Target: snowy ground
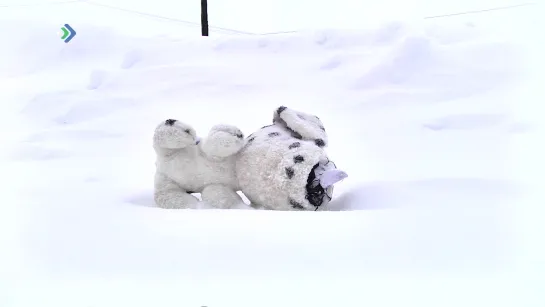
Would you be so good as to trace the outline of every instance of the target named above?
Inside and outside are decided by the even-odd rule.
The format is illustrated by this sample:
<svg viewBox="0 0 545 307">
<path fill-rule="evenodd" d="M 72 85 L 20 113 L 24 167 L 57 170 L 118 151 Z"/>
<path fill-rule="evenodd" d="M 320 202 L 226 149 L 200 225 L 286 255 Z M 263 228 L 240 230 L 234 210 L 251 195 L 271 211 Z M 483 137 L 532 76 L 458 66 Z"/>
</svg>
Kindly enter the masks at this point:
<svg viewBox="0 0 545 307">
<path fill-rule="evenodd" d="M 178 34 L 162 22 L 139 36 L 121 29 L 115 32 L 86 17 L 73 41 L 66 45 L 56 36 L 59 26 L 44 17 L 44 22 L 22 22 L 10 14 L 0 15 L 0 35 L 8 48 L 2 47 L 0 63 L 0 103 L 1 153 L 0 166 L 6 179 L 0 226 L 6 237 L 2 264 L 7 264 L 0 278 L 0 306 L 352 306 L 543 306 L 537 298 L 539 271 L 533 266 L 544 254 L 531 243 L 540 236 L 534 222 L 542 217 L 543 209 L 532 208 L 533 188 L 539 184 L 541 147 L 533 139 L 543 131 L 541 124 L 543 45 L 538 32 L 542 12 L 537 7 L 422 22 L 388 22 L 356 30 L 318 30 L 271 36 L 226 36 L 220 31 L 206 39 L 193 36 L 194 28 Z M 350 176 L 337 186 L 330 212 L 196 211 L 165 211 L 153 207 L 152 184 L 155 157 L 149 140 L 158 121 L 173 117 L 189 122 L 203 135 L 216 122 L 234 123 L 248 133 L 270 122 L 272 111 L 281 104 L 320 115 L 330 135 L 329 154 Z M 151 36 L 162 28 L 168 36 Z"/>
</svg>

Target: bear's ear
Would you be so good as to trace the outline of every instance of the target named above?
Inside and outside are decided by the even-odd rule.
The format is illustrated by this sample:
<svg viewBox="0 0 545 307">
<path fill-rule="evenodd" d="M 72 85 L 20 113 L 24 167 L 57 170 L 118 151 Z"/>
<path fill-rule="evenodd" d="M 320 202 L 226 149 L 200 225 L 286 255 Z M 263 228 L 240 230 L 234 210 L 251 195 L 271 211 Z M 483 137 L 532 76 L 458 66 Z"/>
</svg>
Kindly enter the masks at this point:
<svg viewBox="0 0 545 307">
<path fill-rule="evenodd" d="M 273 124 L 276 124 L 280 119 L 280 114 L 288 108 L 284 106 L 279 106 L 281 107 L 276 108 L 273 114 Z"/>
<path fill-rule="evenodd" d="M 326 147 L 328 143 L 327 135 L 324 127 L 320 119 L 316 116 L 281 106 L 275 110 L 272 123 L 281 125 L 288 129 L 297 133 L 302 139 L 314 141 L 317 146 L 322 147 Z"/>
</svg>

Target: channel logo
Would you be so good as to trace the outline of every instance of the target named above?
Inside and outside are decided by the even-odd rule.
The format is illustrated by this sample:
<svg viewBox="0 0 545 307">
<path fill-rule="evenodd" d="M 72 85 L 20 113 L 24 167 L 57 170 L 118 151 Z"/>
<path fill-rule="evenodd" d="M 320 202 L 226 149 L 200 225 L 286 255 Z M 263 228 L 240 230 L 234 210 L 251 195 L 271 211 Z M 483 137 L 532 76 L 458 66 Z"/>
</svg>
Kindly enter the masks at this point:
<svg viewBox="0 0 545 307">
<path fill-rule="evenodd" d="M 63 39 L 65 43 L 67 43 L 72 40 L 72 38 L 76 35 L 76 31 L 71 27 L 67 24 L 65 24 L 61 29 L 63 33 L 61 39 Z"/>
</svg>

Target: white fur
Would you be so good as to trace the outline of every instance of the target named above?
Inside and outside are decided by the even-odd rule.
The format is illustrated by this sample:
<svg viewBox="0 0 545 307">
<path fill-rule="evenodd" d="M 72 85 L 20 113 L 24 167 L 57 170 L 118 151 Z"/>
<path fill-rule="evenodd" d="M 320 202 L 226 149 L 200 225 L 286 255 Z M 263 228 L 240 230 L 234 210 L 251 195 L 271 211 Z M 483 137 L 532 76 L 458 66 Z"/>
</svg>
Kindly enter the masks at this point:
<svg viewBox="0 0 545 307">
<path fill-rule="evenodd" d="M 319 163 L 326 163 L 328 158 L 323 146 L 318 146 L 316 140 L 320 139 L 327 145 L 327 136 L 320 120 L 314 116 L 281 107 L 274 112 L 273 125 L 264 127 L 249 136 L 245 146 L 238 155 L 236 167 L 237 178 L 243 193 L 252 202 L 252 206 L 256 207 L 260 206 L 272 210 L 313 210 L 317 209 L 307 199 L 306 187 L 308 178 L 314 166 Z M 293 170 L 293 175 L 289 179 L 288 170 Z M 332 193 L 333 185 L 328 188 L 328 194 Z M 300 156 L 296 163 L 296 156 Z"/>
<path fill-rule="evenodd" d="M 323 125 L 319 118 L 313 115 L 283 107 L 281 107 L 274 111 L 273 119 L 273 123 L 283 126 L 299 133 L 303 140 L 309 140 L 313 141 L 319 139 L 325 142 L 326 147 L 328 142 L 328 138 Z"/>
<path fill-rule="evenodd" d="M 240 190 L 235 171 L 236 155 L 244 145 L 243 133 L 236 127 L 227 125 L 218 125 L 213 127 L 206 138 L 198 142 L 195 130 L 190 126 L 179 121 L 168 124 L 168 120 L 158 125 L 155 131 L 153 139 L 153 146 L 157 154 L 154 196 L 157 205 L 162 208 L 196 208 L 200 207 L 199 200 L 188 192 L 201 193 L 203 201 L 218 208 L 242 208 L 244 203 L 236 191 Z"/>
</svg>

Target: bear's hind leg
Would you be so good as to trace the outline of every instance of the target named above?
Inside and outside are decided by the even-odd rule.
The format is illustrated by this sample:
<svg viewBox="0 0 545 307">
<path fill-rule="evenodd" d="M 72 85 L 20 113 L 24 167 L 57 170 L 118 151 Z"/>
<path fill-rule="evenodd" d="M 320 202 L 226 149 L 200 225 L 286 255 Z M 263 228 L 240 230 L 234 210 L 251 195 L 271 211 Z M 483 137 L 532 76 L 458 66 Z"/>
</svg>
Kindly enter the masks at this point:
<svg viewBox="0 0 545 307">
<path fill-rule="evenodd" d="M 173 181 L 164 175 L 162 174 L 156 174 L 155 178 L 155 182 L 154 199 L 158 207 L 165 209 L 190 209 L 194 208 L 199 201 L 197 198 L 183 190 Z"/>
<path fill-rule="evenodd" d="M 177 120 L 172 119 L 168 119 L 156 127 L 153 138 L 153 145 L 156 151 L 165 151 L 184 148 L 190 145 L 196 145 L 197 141 L 196 131 L 190 126 Z"/>
<path fill-rule="evenodd" d="M 206 186 L 201 193 L 202 201 L 208 203 L 216 208 L 223 209 L 250 209 L 252 208 L 246 205 L 242 199 L 235 191 L 228 187 L 224 185 L 220 184 L 211 184 L 213 185 Z"/>
</svg>

